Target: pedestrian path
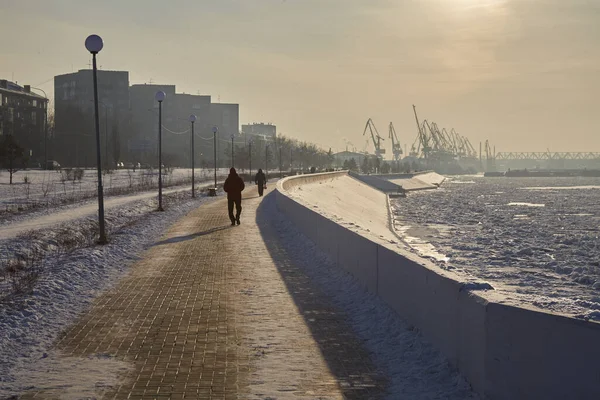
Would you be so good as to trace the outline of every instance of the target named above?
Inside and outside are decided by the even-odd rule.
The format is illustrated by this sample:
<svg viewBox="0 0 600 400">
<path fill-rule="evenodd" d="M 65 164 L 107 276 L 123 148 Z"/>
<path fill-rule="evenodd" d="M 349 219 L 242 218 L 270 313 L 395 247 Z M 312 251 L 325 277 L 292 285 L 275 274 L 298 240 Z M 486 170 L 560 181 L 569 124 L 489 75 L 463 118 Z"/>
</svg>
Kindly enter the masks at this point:
<svg viewBox="0 0 600 400">
<path fill-rule="evenodd" d="M 220 200 L 200 207 L 178 222 L 131 268 L 131 272 L 116 287 L 99 297 L 87 312 L 61 336 L 51 357 L 57 357 L 52 375 L 61 375 L 60 365 L 79 365 L 75 360 L 85 360 L 77 374 L 66 380 L 46 386 L 38 385 L 21 398 L 76 398 L 86 384 L 105 398 L 156 399 L 377 399 L 384 395 L 386 380 L 375 368 L 362 344 L 353 334 L 342 314 L 338 312 L 278 245 L 278 238 L 267 217 L 256 212 L 262 199 L 251 193 L 243 202 L 242 226 L 231 227 L 227 216 L 226 201 Z M 118 363 L 122 368 L 104 368 L 108 360 Z M 44 382 L 44 377 L 38 376 L 36 382 Z"/>
</svg>

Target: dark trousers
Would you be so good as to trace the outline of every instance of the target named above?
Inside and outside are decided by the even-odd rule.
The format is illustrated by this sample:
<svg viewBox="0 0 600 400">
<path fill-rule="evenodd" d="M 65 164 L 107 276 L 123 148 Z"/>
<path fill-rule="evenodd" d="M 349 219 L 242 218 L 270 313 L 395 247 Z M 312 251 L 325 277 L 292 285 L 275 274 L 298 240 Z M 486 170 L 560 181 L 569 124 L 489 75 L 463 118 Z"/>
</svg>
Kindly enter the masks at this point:
<svg viewBox="0 0 600 400">
<path fill-rule="evenodd" d="M 230 220 L 233 222 L 239 218 L 242 212 L 241 199 L 236 199 L 228 198 L 228 211 Z M 235 203 L 236 211 L 236 215 L 233 214 L 234 205 Z"/>
<path fill-rule="evenodd" d="M 264 188 L 264 183 L 260 183 L 259 181 L 258 186 L 258 190 L 259 196 L 263 196 Z"/>
</svg>

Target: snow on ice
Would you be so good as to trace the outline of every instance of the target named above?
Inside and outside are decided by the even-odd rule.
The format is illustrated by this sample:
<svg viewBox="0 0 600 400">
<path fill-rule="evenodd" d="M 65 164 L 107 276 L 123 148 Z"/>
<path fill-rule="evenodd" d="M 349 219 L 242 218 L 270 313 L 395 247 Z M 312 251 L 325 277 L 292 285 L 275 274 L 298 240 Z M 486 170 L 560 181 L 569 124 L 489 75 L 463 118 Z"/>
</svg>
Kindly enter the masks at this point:
<svg viewBox="0 0 600 400">
<path fill-rule="evenodd" d="M 504 295 L 509 303 L 517 304 L 525 302 L 540 308 L 581 318 L 600 321 L 600 228 L 599 178 L 481 178 L 463 177 L 450 180 L 440 190 L 408 194 L 407 198 L 392 201 L 397 230 L 431 245 L 437 252 L 446 256 L 447 260 L 436 262 L 442 267 L 489 282 L 496 290 Z"/>
</svg>

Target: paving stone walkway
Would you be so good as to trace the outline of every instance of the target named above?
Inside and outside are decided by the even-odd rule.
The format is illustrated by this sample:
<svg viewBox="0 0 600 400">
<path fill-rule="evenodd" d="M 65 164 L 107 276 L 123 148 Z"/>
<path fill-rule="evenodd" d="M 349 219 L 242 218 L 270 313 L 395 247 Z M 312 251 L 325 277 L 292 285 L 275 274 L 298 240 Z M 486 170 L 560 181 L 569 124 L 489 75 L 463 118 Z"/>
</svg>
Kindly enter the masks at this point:
<svg viewBox="0 0 600 400">
<path fill-rule="evenodd" d="M 93 375 L 86 384 L 95 385 L 98 397 L 113 399 L 376 399 L 384 397 L 386 380 L 377 370 L 342 315 L 299 269 L 280 245 L 267 216 L 256 212 L 262 199 L 251 192 L 246 194 L 241 226 L 230 227 L 224 198 L 200 207 L 172 226 L 162 239 L 144 254 L 117 286 L 99 297 L 88 312 L 66 330 L 56 345 L 56 356 L 65 360 L 86 360 L 86 365 L 92 363 L 95 375 L 81 370 L 80 382 Z M 63 384 L 34 389 L 21 398 L 77 398 L 65 395 L 71 389 Z M 114 382 L 98 386 L 97 380 L 103 373 L 101 360 L 107 359 L 127 366 L 117 370 Z"/>
</svg>

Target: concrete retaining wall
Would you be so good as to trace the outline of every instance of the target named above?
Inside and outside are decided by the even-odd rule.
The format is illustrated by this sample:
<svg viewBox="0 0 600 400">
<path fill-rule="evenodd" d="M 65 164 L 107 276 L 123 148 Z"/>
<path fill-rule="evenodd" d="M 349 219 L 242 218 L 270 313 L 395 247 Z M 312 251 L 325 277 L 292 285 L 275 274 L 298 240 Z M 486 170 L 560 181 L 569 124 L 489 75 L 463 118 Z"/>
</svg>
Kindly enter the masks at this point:
<svg viewBox="0 0 600 400">
<path fill-rule="evenodd" d="M 319 174 L 291 177 L 279 182 L 276 194 L 277 207 L 308 237 L 340 267 L 352 274 L 368 290 L 378 295 L 400 315 L 421 330 L 427 339 L 439 348 L 469 381 L 475 390 L 487 399 L 600 399 L 600 325 L 539 311 L 505 305 L 485 298 L 485 294 L 461 290 L 462 284 L 450 274 L 409 253 L 403 254 L 390 245 L 376 243 L 335 223 L 289 197 L 285 189 L 307 183 L 331 179 L 344 174 L 345 173 Z"/>
</svg>

